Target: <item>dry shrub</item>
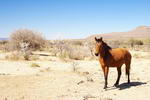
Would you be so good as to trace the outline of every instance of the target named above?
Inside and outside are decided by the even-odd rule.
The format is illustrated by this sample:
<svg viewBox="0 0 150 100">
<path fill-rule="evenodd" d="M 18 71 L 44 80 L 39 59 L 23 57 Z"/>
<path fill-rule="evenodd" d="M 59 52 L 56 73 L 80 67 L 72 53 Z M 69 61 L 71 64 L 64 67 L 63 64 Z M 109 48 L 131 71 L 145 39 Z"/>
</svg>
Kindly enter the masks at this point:
<svg viewBox="0 0 150 100">
<path fill-rule="evenodd" d="M 64 49 L 63 50 L 60 56 L 62 58 L 67 58 L 77 60 L 83 60 L 87 57 L 91 56 L 91 55 L 90 51 L 88 47 L 81 46 L 77 46 L 69 45 L 71 46 L 67 45 L 69 46 Z"/>
<path fill-rule="evenodd" d="M 133 49 L 135 45 L 143 45 L 144 44 L 142 40 L 130 39 L 128 42 L 131 46 Z"/>
<path fill-rule="evenodd" d="M 0 40 L 0 50 L 4 51 L 8 51 L 9 50 L 8 45 L 8 41 L 6 40 Z"/>
<path fill-rule="evenodd" d="M 79 60 L 83 60 L 87 57 L 91 56 L 91 54 L 89 48 L 84 46 L 71 46 L 70 49 L 69 58 L 72 59 Z"/>
<path fill-rule="evenodd" d="M 95 41 L 84 41 L 84 46 L 88 48 L 91 54 L 91 57 L 95 56 L 94 52 L 95 48 Z"/>
<path fill-rule="evenodd" d="M 62 59 L 68 59 L 79 60 L 83 60 L 88 57 L 92 57 L 93 56 L 92 52 L 94 51 L 92 50 L 91 49 L 88 45 L 84 45 L 84 42 L 81 41 L 77 42 L 79 41 L 74 41 L 76 42 L 69 40 L 71 41 L 60 40 L 56 40 L 50 43 L 51 45 L 51 49 L 49 50 L 51 53 L 51 55 L 59 57 Z"/>
<path fill-rule="evenodd" d="M 10 49 L 13 50 L 20 50 L 21 49 L 20 44 L 21 43 L 28 43 L 29 45 L 29 49 L 35 50 L 40 49 L 44 46 L 45 42 L 45 40 L 40 33 L 32 31 L 33 30 L 25 29 L 20 29 L 16 31 L 11 34 L 10 39 L 10 43 L 9 41 L 10 45 Z"/>
</svg>

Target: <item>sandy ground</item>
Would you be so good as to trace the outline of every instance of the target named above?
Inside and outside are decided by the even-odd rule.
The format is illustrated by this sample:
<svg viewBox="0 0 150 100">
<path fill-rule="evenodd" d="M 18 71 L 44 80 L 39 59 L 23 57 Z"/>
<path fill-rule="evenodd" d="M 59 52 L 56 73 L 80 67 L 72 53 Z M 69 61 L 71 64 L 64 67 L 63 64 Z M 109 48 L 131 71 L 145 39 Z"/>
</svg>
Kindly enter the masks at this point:
<svg viewBox="0 0 150 100">
<path fill-rule="evenodd" d="M 83 61 L 69 62 L 65 62 L 55 59 L 54 61 L 50 60 L 26 61 L 12 61 L 4 60 L 4 53 L 0 53 L 0 100 L 150 100 L 150 59 L 149 53 L 145 52 L 131 52 L 135 56 L 132 60 L 131 73 L 131 85 L 126 84 L 127 78 L 125 75 L 125 70 L 123 65 L 122 68 L 122 72 L 123 72 L 121 77 L 120 84 L 116 89 L 113 85 L 117 78 L 117 72 L 115 68 L 111 68 L 109 73 L 108 84 L 109 88 L 107 90 L 103 90 L 104 82 L 103 74 L 98 61 Z M 38 64 L 41 67 L 30 67 L 34 63 Z M 73 66 L 76 66 L 76 71 L 73 70 Z M 53 58 L 48 58 L 51 59 Z"/>
</svg>

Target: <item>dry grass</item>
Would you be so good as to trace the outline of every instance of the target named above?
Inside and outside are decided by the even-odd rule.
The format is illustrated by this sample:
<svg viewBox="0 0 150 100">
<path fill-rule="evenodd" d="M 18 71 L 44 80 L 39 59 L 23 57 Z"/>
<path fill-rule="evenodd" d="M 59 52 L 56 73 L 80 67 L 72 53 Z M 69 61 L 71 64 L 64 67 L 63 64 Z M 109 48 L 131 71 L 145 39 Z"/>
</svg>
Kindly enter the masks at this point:
<svg viewBox="0 0 150 100">
<path fill-rule="evenodd" d="M 19 60 L 25 60 L 24 56 L 19 52 L 15 51 L 16 52 L 13 52 L 5 57 L 6 60 L 18 61 Z"/>
<path fill-rule="evenodd" d="M 74 64 L 71 62 L 63 63 L 65 62 L 55 61 L 57 62 L 41 60 L 29 62 L 23 61 L 18 61 L 14 62 L 10 61 L 2 61 L 0 62 L 1 66 L 2 67 L 0 71 L 5 74 L 0 75 L 1 81 L 0 87 L 1 87 L 0 91 L 2 100 L 4 98 L 10 99 L 14 98 L 15 99 L 22 98 L 20 97 L 24 96 L 25 100 L 43 100 L 50 99 L 57 100 L 57 99 L 52 97 L 58 97 L 58 100 L 73 100 L 72 96 L 73 97 L 78 100 L 84 100 L 82 99 L 89 100 L 122 100 L 122 98 L 131 100 L 135 98 L 146 99 L 150 97 L 148 93 L 149 93 L 150 88 L 149 87 L 150 82 L 149 81 L 149 72 L 150 66 L 149 59 L 142 58 L 138 59 L 135 58 L 132 60 L 131 81 L 132 82 L 130 87 L 122 86 L 127 88 L 120 90 L 119 91 L 119 87 L 117 88 L 112 87 L 113 83 L 116 81 L 117 75 L 116 69 L 111 68 L 110 70 L 109 85 L 108 91 L 103 90 L 104 80 L 103 73 L 99 65 L 98 61 L 78 61 L 74 60 Z M 142 56 L 146 56 L 149 52 L 134 51 L 130 52 L 134 55 L 139 54 Z M 121 79 L 120 84 L 123 84 L 127 81 L 124 74 L 123 74 Z M 142 84 L 136 86 L 132 83 L 137 82 L 141 83 Z M 126 96 L 129 92 L 130 96 Z M 73 72 L 73 69 L 75 69 L 75 72 Z M 124 73 L 124 69 L 122 72 Z M 146 84 L 144 83 L 142 82 L 146 82 Z M 44 53 L 39 53 L 42 54 Z M 47 57 L 49 56 L 44 56 Z M 9 90 L 11 91 L 6 91 Z M 24 95 L 27 94 L 29 95 Z"/>
<path fill-rule="evenodd" d="M 36 63 L 32 63 L 31 66 L 32 67 L 39 67 L 41 66 Z"/>
<path fill-rule="evenodd" d="M 24 53 L 20 51 L 12 51 L 14 52 L 9 52 L 9 54 L 4 58 L 7 60 L 17 61 L 22 60 L 28 60 L 26 61 L 33 60 L 37 60 L 38 58 L 35 59 L 33 54 L 33 56 L 32 57 L 30 53 Z"/>
<path fill-rule="evenodd" d="M 51 56 L 59 57 L 61 60 L 66 62 L 72 60 L 95 60 L 96 58 L 94 54 L 94 52 L 95 46 L 94 48 L 95 41 L 79 40 L 55 40 L 47 41 L 45 42 L 44 38 L 39 35 L 36 34 L 36 32 L 32 32 L 34 31 L 23 29 L 25 30 L 19 30 L 13 33 L 12 33 L 10 41 L 11 41 L 11 45 L 8 43 L 4 41 L 5 42 L 1 42 L 0 47 L 3 47 L 3 50 L 7 50 L 8 48 L 9 47 L 14 48 L 13 51 L 16 48 L 20 49 L 18 50 L 19 52 L 21 51 L 23 55 L 22 54 L 20 59 L 17 54 L 12 54 L 12 56 L 7 58 L 12 59 L 18 60 L 21 59 L 22 61 L 22 58 L 26 60 L 38 60 L 39 58 L 38 56 L 32 55 L 31 54 L 31 53 L 33 49 L 38 49 L 36 50 L 40 51 L 42 46 L 45 46 L 41 49 L 48 52 L 49 52 Z M 131 50 L 142 51 L 150 51 L 149 40 L 150 39 L 145 40 L 135 39 L 129 39 L 124 41 L 116 40 L 106 40 L 104 41 L 113 48 L 126 48 Z M 21 46 L 21 44 L 27 44 L 27 46 Z M 137 53 L 133 56 L 138 57 Z M 33 39 L 30 37 L 35 37 L 33 42 Z M 12 45 L 13 44 L 15 45 Z M 43 45 L 44 44 L 46 45 Z"/>
<path fill-rule="evenodd" d="M 63 60 L 71 59 L 74 60 L 95 60 L 96 58 L 94 54 L 94 47 L 95 41 L 78 40 L 72 41 L 74 40 L 58 40 L 54 41 L 50 41 L 49 45 L 50 49 L 49 47 L 49 52 L 51 52 L 51 55 L 56 56 Z M 150 50 L 148 45 L 144 44 L 144 41 L 139 39 L 135 40 L 137 39 L 130 39 L 125 41 L 113 40 L 106 40 L 105 42 L 113 48 L 126 48 L 132 50 L 137 50 L 138 52 L 138 50 L 142 51 L 140 50 L 146 51 Z M 133 46 L 130 45 L 134 44 L 133 45 Z"/>
</svg>

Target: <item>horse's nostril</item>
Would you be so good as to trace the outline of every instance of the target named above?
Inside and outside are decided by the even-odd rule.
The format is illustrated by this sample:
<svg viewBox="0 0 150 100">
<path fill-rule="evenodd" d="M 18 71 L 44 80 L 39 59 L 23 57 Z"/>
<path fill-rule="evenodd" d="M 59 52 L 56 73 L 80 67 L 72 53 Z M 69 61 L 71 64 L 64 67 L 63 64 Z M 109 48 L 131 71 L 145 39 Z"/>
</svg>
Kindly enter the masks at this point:
<svg viewBox="0 0 150 100">
<path fill-rule="evenodd" d="M 98 56 L 98 53 L 95 53 L 96 56 Z"/>
</svg>

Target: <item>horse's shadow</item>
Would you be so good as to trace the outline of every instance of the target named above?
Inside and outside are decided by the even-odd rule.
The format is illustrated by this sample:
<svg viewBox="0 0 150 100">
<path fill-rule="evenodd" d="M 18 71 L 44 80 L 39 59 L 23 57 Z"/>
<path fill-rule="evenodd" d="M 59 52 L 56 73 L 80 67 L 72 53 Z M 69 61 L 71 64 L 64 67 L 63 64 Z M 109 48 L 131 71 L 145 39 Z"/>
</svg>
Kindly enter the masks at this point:
<svg viewBox="0 0 150 100">
<path fill-rule="evenodd" d="M 130 82 L 130 84 L 126 83 L 123 83 L 117 86 L 116 88 L 120 88 L 118 89 L 121 90 L 127 89 L 133 87 L 140 86 L 141 85 L 148 84 L 145 82 Z"/>
<path fill-rule="evenodd" d="M 140 86 L 141 85 L 148 84 L 145 82 L 130 82 L 130 84 L 126 83 L 123 83 L 115 87 L 113 85 L 112 89 L 111 87 L 106 90 L 112 90 L 117 89 L 122 90 L 127 89 L 133 87 Z"/>
</svg>

